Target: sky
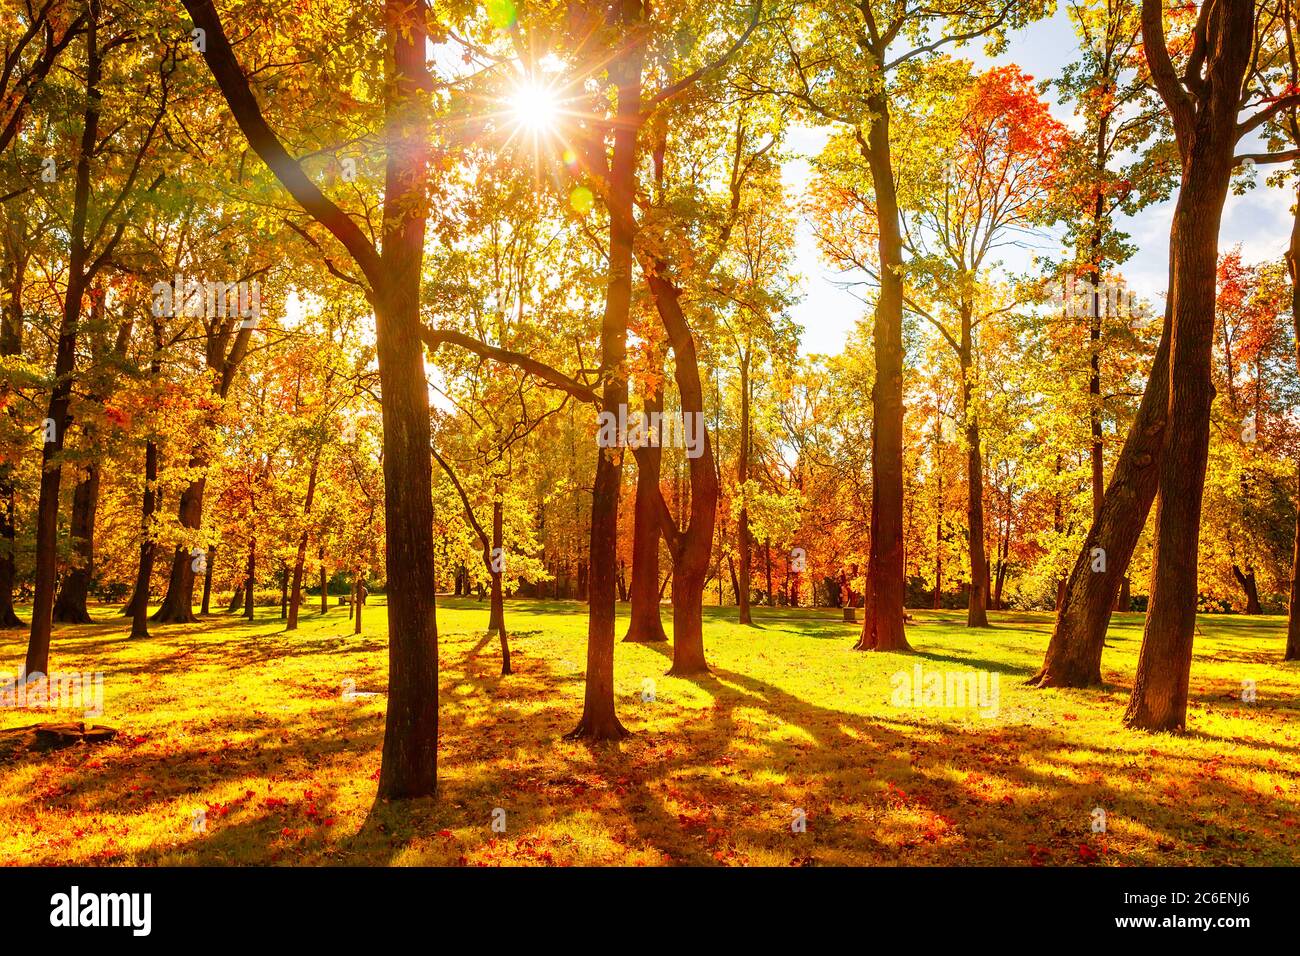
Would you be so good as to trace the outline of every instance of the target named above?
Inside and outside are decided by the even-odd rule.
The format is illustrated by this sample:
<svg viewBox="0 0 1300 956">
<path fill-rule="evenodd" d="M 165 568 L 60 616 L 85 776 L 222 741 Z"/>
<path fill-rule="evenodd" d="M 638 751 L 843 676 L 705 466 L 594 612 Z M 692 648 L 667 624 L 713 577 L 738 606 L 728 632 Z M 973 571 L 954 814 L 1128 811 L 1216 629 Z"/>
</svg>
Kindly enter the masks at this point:
<svg viewBox="0 0 1300 956">
<path fill-rule="evenodd" d="M 807 221 L 801 221 L 797 232 L 795 269 L 803 276 L 804 299 L 793 309 L 793 318 L 805 329 L 800 349 L 805 353 L 835 354 L 842 351 L 850 328 L 866 311 L 860 298 L 834 281 L 845 277 L 821 262 Z M 1264 185 L 1261 172 L 1257 186 L 1242 197 L 1230 195 L 1225 208 L 1220 237 L 1220 251 L 1226 251 L 1239 244 L 1247 262 L 1279 258 L 1286 249 L 1291 229 L 1291 193 Z M 1138 251 L 1121 269 L 1129 287 L 1158 313 L 1162 310 L 1167 282 L 1168 238 L 1176 194 L 1168 201 L 1147 207 L 1134 217 L 1122 217 L 1118 223 Z M 1036 80 L 1055 79 L 1078 46 L 1065 10 L 1060 10 L 1053 16 L 1015 34 L 1004 54 L 990 60 L 978 47 L 965 47 L 954 54 L 973 61 L 978 68 L 1015 63 Z M 793 155 L 783 168 L 783 182 L 797 201 L 811 176 L 808 158 L 816 155 L 831 132 L 828 128 L 801 127 L 793 131 L 787 148 Z M 1018 261 L 1014 249 L 1002 257 L 1008 269 L 1023 272 L 1029 265 L 1028 253 Z M 1048 98 L 1052 113 L 1063 122 L 1070 120 L 1070 107 L 1057 104 L 1054 91 Z"/>
</svg>

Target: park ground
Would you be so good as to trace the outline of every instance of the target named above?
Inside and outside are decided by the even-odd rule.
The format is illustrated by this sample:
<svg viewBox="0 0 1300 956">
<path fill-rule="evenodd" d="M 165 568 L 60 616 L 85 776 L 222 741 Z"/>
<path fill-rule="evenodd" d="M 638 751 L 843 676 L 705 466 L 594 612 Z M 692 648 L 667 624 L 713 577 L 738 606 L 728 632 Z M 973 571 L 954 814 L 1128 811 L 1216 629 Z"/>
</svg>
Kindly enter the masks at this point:
<svg viewBox="0 0 1300 956">
<path fill-rule="evenodd" d="M 915 612 L 911 656 L 854 652 L 855 626 L 824 610 L 756 609 L 757 628 L 738 627 L 731 608 L 706 609 L 705 638 L 713 675 L 696 681 L 667 677 L 668 645 L 617 645 L 617 702 L 628 740 L 596 746 L 562 740 L 582 711 L 586 608 L 570 602 L 508 601 L 515 674 L 501 676 L 497 638 L 485 634 L 487 605 L 458 599 L 439 601 L 441 731 L 438 798 L 376 806 L 387 661 L 383 597 L 374 596 L 354 637 L 346 608 L 306 609 L 299 630 L 287 634 L 275 608 L 259 608 L 256 622 L 219 614 L 198 624 L 156 627 L 148 640 L 131 640 L 116 607 L 97 608 L 95 624 L 57 629 L 50 669 L 104 673 L 104 714 L 0 708 L 0 733 L 34 723 L 82 721 L 117 729 L 113 741 L 46 752 L 0 752 L 0 864 L 739 865 L 1243 865 L 1300 864 L 1300 666 L 1282 663 L 1284 617 L 1201 616 L 1198 625 L 1187 734 L 1130 733 L 1120 726 L 1141 637 L 1142 615 L 1116 615 L 1103 664 L 1104 688 L 1034 691 L 1022 683 L 1040 664 L 1053 619 L 1046 613 L 1000 613 L 989 631 L 968 631 L 963 612 Z M 919 664 L 925 673 L 980 671 L 998 678 L 997 708 L 918 706 L 893 699 L 899 679 Z M 0 672 L 21 667 L 25 632 L 0 631 Z"/>
</svg>

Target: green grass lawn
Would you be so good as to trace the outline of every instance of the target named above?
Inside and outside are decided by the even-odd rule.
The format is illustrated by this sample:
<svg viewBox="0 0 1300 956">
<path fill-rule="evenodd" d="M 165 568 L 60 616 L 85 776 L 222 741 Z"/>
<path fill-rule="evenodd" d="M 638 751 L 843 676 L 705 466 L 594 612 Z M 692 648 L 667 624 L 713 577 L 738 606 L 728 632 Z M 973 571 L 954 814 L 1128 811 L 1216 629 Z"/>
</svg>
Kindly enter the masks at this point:
<svg viewBox="0 0 1300 956">
<path fill-rule="evenodd" d="M 706 609 L 705 640 L 714 675 L 697 681 L 667 677 L 669 646 L 617 645 L 618 712 L 633 736 L 617 746 L 563 742 L 581 712 L 586 625 L 582 604 L 508 601 L 515 674 L 500 677 L 497 639 L 484 633 L 487 605 L 464 599 L 440 602 L 441 706 L 439 798 L 375 807 L 386 674 L 385 610 L 379 597 L 366 608 L 364 634 L 353 636 L 345 607 L 322 616 L 308 604 L 299 632 L 285 634 L 276 609 L 260 608 L 255 623 L 220 614 L 198 625 L 155 627 L 152 639 L 132 642 L 115 607 L 97 610 L 97 624 L 56 630 L 51 670 L 104 672 L 105 713 L 91 721 L 120 731 L 111 743 L 12 757 L 0 765 L 0 864 L 717 864 L 738 865 L 941 864 L 1300 864 L 1299 666 L 1282 664 L 1284 618 L 1200 617 L 1187 735 L 1126 732 L 1120 725 L 1141 636 L 1141 615 L 1117 615 L 1103 663 L 1107 687 L 1082 691 L 1030 690 L 1022 683 L 1039 665 L 1053 619 L 1044 613 L 995 613 L 993 630 L 968 632 L 962 612 L 918 612 L 908 635 L 917 655 L 865 654 L 851 650 L 856 628 L 831 611 L 757 609 L 755 629 L 736 626 L 734 609 Z M 895 706 L 894 674 L 983 670 L 998 677 L 997 709 Z M 80 712 L 0 709 L 0 731 L 40 722 L 80 720 Z M 26 633 L 0 632 L 0 671 L 20 668 Z M 1255 681 L 1257 700 L 1242 703 L 1243 681 Z M 342 697 L 344 681 L 375 696 Z M 206 832 L 194 832 L 194 810 L 206 813 Z M 1096 807 L 1105 812 L 1105 832 L 1093 832 Z M 807 832 L 795 832 L 796 810 L 803 812 Z"/>
</svg>

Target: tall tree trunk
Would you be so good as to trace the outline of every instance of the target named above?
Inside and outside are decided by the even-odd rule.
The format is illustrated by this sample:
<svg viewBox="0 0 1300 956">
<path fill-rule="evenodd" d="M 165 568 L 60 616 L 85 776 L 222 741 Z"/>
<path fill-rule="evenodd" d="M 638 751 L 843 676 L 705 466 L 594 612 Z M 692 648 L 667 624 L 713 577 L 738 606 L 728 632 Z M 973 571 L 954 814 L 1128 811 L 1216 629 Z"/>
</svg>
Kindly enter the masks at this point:
<svg viewBox="0 0 1300 956">
<path fill-rule="evenodd" d="M 1215 326 L 1218 236 L 1223 206 L 1231 180 L 1242 82 L 1250 63 L 1255 18 L 1253 0 L 1228 0 L 1205 11 L 1208 56 L 1204 78 L 1196 78 L 1198 104 L 1179 86 L 1176 92 L 1185 99 L 1171 104 L 1184 171 L 1170 234 L 1172 335 L 1170 348 L 1167 440 L 1160 464 L 1148 613 L 1132 694 L 1123 720 L 1127 726 L 1150 730 L 1171 730 L 1184 728 L 1198 597 L 1197 580 L 1198 541 L 1209 441 L 1210 408 L 1214 395 L 1211 368 Z M 1144 43 L 1150 56 L 1159 29 L 1159 49 L 1164 50 L 1161 7 L 1156 0 L 1143 0 Z M 1154 75 L 1167 98 L 1168 77 L 1164 71 Z"/>
<path fill-rule="evenodd" d="M 320 613 L 325 616 L 328 612 L 328 576 L 326 570 L 324 547 L 323 545 L 318 548 L 319 570 L 320 598 Z"/>
<path fill-rule="evenodd" d="M 1294 537 L 1292 576 L 1288 606 L 1288 624 L 1285 660 L 1300 660 L 1300 463 L 1297 469 L 1298 482 L 1297 513 Z M 1300 368 L 1300 187 L 1298 187 L 1289 248 L 1286 257 L 1291 284 L 1291 307 L 1296 349 L 1297 368 Z"/>
<path fill-rule="evenodd" d="M 863 627 L 856 649 L 880 651 L 912 651 L 904 632 L 905 573 L 903 535 L 903 347 L 902 336 L 903 294 L 903 244 L 891 153 L 889 104 L 883 86 L 866 98 L 871 118 L 866 139 L 858 135 L 858 144 L 870 167 L 876 203 L 880 286 L 874 316 L 873 341 L 876 375 L 872 390 L 872 495 L 869 556 Z M 877 63 L 885 62 L 885 50 L 881 47 Z"/>
<path fill-rule="evenodd" d="M 753 625 L 750 608 L 752 545 L 749 527 L 749 516 L 745 495 L 745 486 L 748 481 L 751 437 L 750 406 L 750 354 L 748 350 L 742 357 L 740 365 L 741 413 L 740 438 L 737 477 L 742 497 L 738 520 L 739 579 L 737 587 L 737 598 L 739 609 L 739 624 L 744 625 Z"/>
<path fill-rule="evenodd" d="M 0 356 L 11 357 L 23 354 L 23 297 L 26 270 L 29 259 L 21 237 L 13 235 L 12 231 L 5 236 L 5 251 L 3 289 L 6 298 L 0 318 Z M 13 628 L 25 626 L 14 610 L 14 589 L 16 581 L 16 529 L 14 519 L 15 490 L 12 463 L 0 463 L 0 628 Z M 11 383 L 7 380 L 2 384 L 5 394 L 11 390 Z M 5 410 L 12 418 L 16 410 L 11 403 Z"/>
<path fill-rule="evenodd" d="M 970 306 L 963 305 L 960 350 L 962 413 L 965 425 L 967 450 L 968 520 L 968 531 L 971 577 L 968 599 L 967 627 L 989 627 L 987 615 L 990 579 L 985 540 L 983 494 L 983 464 L 979 420 L 974 405 L 974 360 L 972 320 Z"/>
<path fill-rule="evenodd" d="M 62 454 L 68 423 L 78 332 L 90 258 L 85 238 L 90 195 L 91 161 L 99 142 L 98 130 L 100 121 L 102 60 L 97 31 L 100 12 L 98 0 L 91 0 L 85 41 L 87 54 L 82 134 L 76 164 L 73 206 L 69 227 L 70 245 L 67 279 L 55 356 L 53 383 L 47 411 L 36 524 L 35 583 L 31 626 L 24 668 L 24 675 L 47 674 L 57 569 L 57 532 Z"/>
<path fill-rule="evenodd" d="M 640 0 L 619 0 L 608 12 L 609 25 L 618 29 L 624 41 L 606 69 L 618 93 L 608 191 L 609 233 L 608 283 L 600 338 L 603 410 L 616 414 L 627 405 L 628 391 L 625 368 L 626 338 L 631 299 L 638 133 L 641 107 L 641 73 L 645 52 L 639 33 L 644 20 Z M 592 498 L 587 592 L 589 599 L 587 666 L 583 714 L 577 726 L 567 736 L 571 739 L 611 740 L 628 736 L 615 711 L 613 663 L 615 636 L 615 569 L 617 558 L 617 515 L 622 463 L 620 449 L 602 448 L 598 451 Z"/>
</svg>

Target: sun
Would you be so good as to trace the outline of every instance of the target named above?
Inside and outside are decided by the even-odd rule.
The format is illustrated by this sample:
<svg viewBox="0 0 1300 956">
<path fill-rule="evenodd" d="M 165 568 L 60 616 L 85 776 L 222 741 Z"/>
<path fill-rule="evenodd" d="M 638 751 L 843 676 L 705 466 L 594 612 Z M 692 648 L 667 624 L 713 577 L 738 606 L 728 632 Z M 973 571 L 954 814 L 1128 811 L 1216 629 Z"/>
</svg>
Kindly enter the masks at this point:
<svg viewBox="0 0 1300 956">
<path fill-rule="evenodd" d="M 525 81 L 516 87 L 510 98 L 509 104 L 515 120 L 519 126 L 536 134 L 548 132 L 554 129 L 559 113 L 559 100 L 554 90 L 535 82 Z"/>
</svg>

